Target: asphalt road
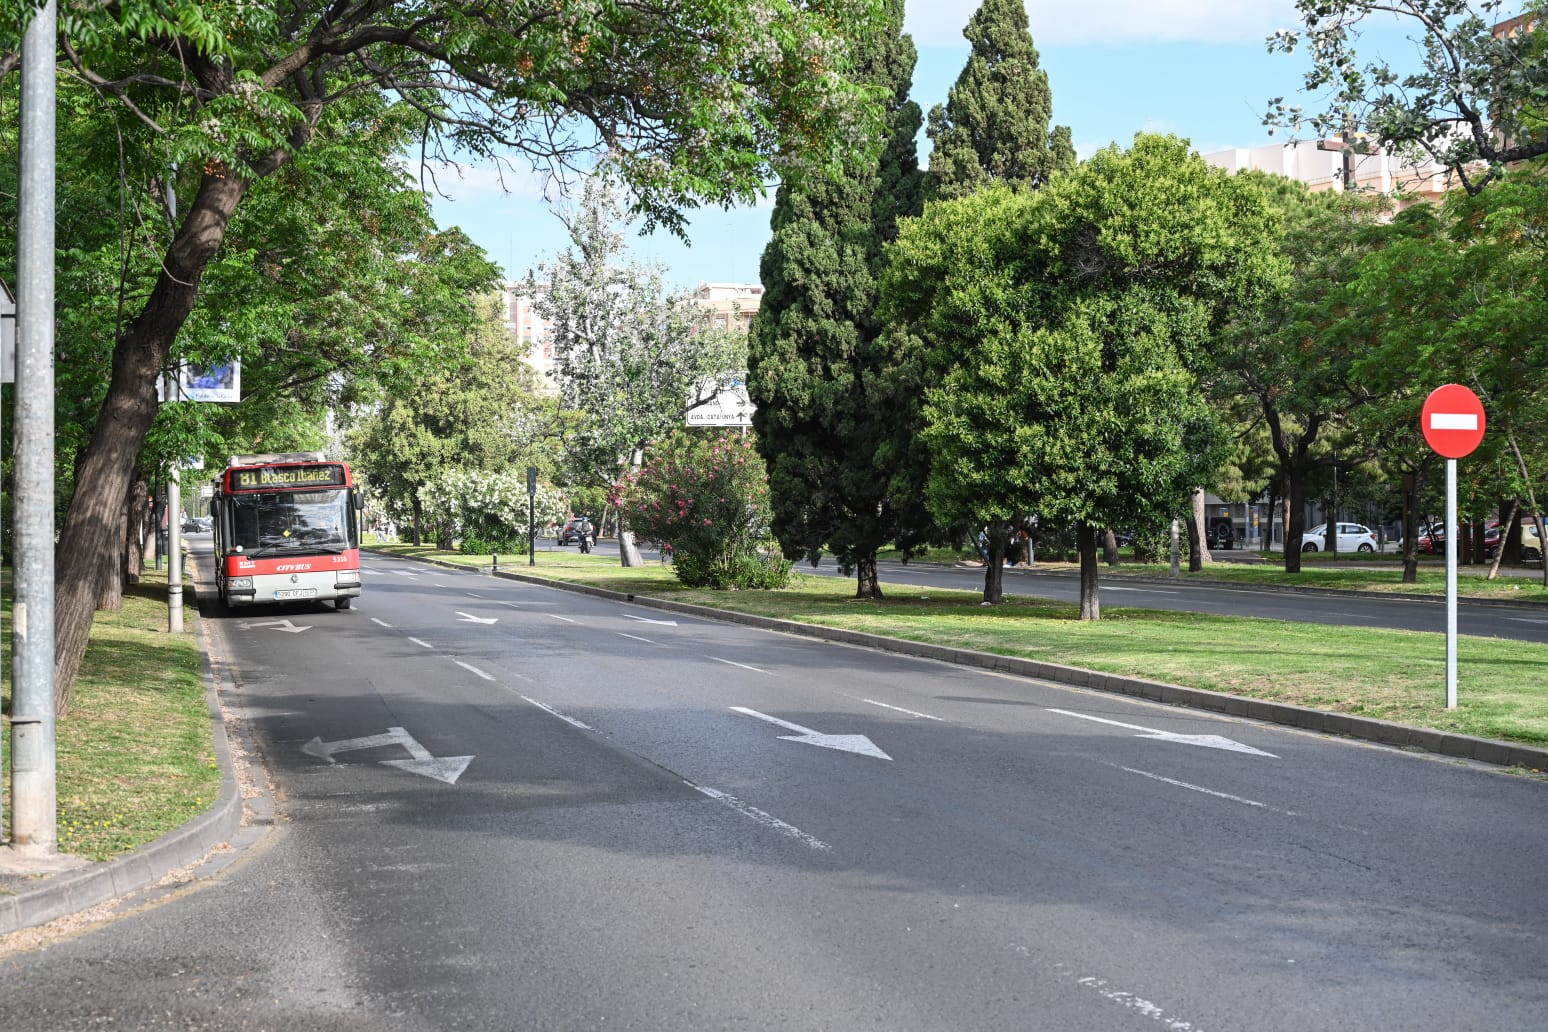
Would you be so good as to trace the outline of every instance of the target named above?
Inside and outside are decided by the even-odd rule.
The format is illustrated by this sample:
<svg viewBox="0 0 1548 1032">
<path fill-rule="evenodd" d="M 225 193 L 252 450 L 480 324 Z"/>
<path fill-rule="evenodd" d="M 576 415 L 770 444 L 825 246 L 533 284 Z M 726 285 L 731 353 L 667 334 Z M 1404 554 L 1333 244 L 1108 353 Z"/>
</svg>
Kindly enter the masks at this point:
<svg viewBox="0 0 1548 1032">
<path fill-rule="evenodd" d="M 1548 784 L 1472 766 L 976 671 L 665 614 L 536 586 L 371 557 L 362 598 L 351 612 L 292 606 L 216 617 L 218 635 L 275 781 L 284 830 L 212 886 L 145 909 L 46 950 L 0 961 L 6 1029 L 755 1029 L 1360 1030 L 1541 1032 L 1548 1005 L 1540 948 L 1548 933 Z"/>
<path fill-rule="evenodd" d="M 1109 576 L 1099 580 L 1103 607 L 1120 606 L 1377 628 L 1399 629 L 1445 633 L 1444 598 L 1420 600 L 1356 596 L 1346 592 L 1276 591 L 1216 584 L 1140 582 Z M 1458 630 L 1463 634 L 1548 643 L 1548 608 L 1461 601 L 1458 607 Z M 982 592 L 984 575 L 982 568 L 961 568 L 929 564 L 880 563 L 879 575 L 884 584 L 913 585 L 944 589 Z M 1079 583 L 1075 574 L 1022 567 L 1005 568 L 1004 589 L 1007 593 L 1079 603 Z M 803 564 L 800 571 L 842 577 L 833 562 L 825 561 L 815 569 Z"/>
</svg>

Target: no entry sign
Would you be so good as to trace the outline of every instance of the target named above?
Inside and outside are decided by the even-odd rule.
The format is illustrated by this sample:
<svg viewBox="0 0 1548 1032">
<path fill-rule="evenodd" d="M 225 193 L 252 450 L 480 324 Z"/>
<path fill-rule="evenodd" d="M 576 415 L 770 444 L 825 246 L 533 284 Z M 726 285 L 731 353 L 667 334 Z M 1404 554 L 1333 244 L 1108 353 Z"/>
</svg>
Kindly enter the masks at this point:
<svg viewBox="0 0 1548 1032">
<path fill-rule="evenodd" d="M 1486 419 L 1481 401 L 1469 388 L 1457 384 L 1448 384 L 1437 388 L 1429 395 L 1423 406 L 1421 414 L 1421 428 L 1426 441 L 1437 454 L 1449 459 L 1459 459 L 1474 451 L 1483 438 L 1486 426 Z"/>
</svg>

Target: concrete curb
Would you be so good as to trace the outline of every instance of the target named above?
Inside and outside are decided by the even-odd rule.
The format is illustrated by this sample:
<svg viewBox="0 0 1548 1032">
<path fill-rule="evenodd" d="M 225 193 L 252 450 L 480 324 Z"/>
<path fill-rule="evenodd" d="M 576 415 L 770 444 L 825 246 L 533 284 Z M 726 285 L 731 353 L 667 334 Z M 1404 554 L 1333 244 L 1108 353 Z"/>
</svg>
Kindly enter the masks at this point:
<svg viewBox="0 0 1548 1032">
<path fill-rule="evenodd" d="M 0 935 L 43 924 L 155 884 L 169 872 L 199 860 L 215 846 L 232 838 L 241 822 L 243 807 L 225 728 L 216 677 L 201 628 L 201 655 L 212 734 L 212 744 L 221 773 L 221 790 L 213 806 L 179 828 L 119 858 L 40 878 L 35 886 L 0 899 Z"/>
<path fill-rule="evenodd" d="M 549 579 L 535 575 L 496 570 L 494 576 L 701 618 L 988 670 L 1294 727 L 1304 730 L 1508 767 L 1548 772 L 1548 749 L 1410 726 L 1382 720 L 1325 711 L 1044 662 L 753 615 Z M 434 559 L 378 553 L 466 572 L 470 567 Z"/>
</svg>

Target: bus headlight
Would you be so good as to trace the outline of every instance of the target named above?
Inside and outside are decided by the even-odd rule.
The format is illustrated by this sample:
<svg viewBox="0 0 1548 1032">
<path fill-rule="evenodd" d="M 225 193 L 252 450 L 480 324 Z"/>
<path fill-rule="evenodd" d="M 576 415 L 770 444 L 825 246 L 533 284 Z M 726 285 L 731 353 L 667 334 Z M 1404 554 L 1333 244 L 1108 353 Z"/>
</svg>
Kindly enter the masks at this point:
<svg viewBox="0 0 1548 1032">
<path fill-rule="evenodd" d="M 360 581 L 360 574 L 358 570 L 340 570 L 335 573 L 336 584 L 358 584 Z"/>
<path fill-rule="evenodd" d="M 228 578 L 228 588 L 234 590 L 252 590 L 254 586 L 252 576 L 237 576 Z"/>
</svg>

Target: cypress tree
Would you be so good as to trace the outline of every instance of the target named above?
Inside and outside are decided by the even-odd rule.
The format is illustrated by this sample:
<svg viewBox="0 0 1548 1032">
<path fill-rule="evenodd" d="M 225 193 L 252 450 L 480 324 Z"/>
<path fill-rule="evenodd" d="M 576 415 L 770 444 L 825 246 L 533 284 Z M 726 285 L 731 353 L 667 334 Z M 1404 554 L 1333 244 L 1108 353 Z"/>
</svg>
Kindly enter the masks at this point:
<svg viewBox="0 0 1548 1032">
<path fill-rule="evenodd" d="M 1075 161 L 1069 127 L 1059 126 L 1050 131 L 1052 100 L 1047 74 L 1041 68 L 1022 0 L 984 0 L 963 31 L 973 49 L 944 106 L 937 105 L 930 112 L 927 133 L 933 142 L 928 175 L 932 196 L 957 197 L 972 193 L 993 181 L 1038 187 L 1052 174 L 1073 168 Z"/>
<path fill-rule="evenodd" d="M 888 497 L 892 477 L 883 458 L 898 428 L 882 394 L 888 359 L 876 313 L 884 244 L 896 236 L 898 218 L 920 213 L 924 193 L 915 140 L 922 121 L 919 106 L 907 99 L 917 53 L 910 37 L 902 33 L 904 0 L 886 0 L 886 25 L 875 36 L 856 42 L 857 76 L 888 95 L 889 135 L 879 157 L 852 159 L 837 178 L 815 172 L 780 186 L 772 218 L 773 234 L 760 262 L 764 295 L 749 338 L 748 390 L 757 407 L 752 420 L 768 470 L 774 533 L 787 557 L 815 560 L 826 548 L 846 572 L 857 572 L 857 597 L 882 597 L 876 574 L 876 552 L 883 544 L 915 541 L 915 522 L 927 518 L 919 501 L 898 508 Z"/>
</svg>

